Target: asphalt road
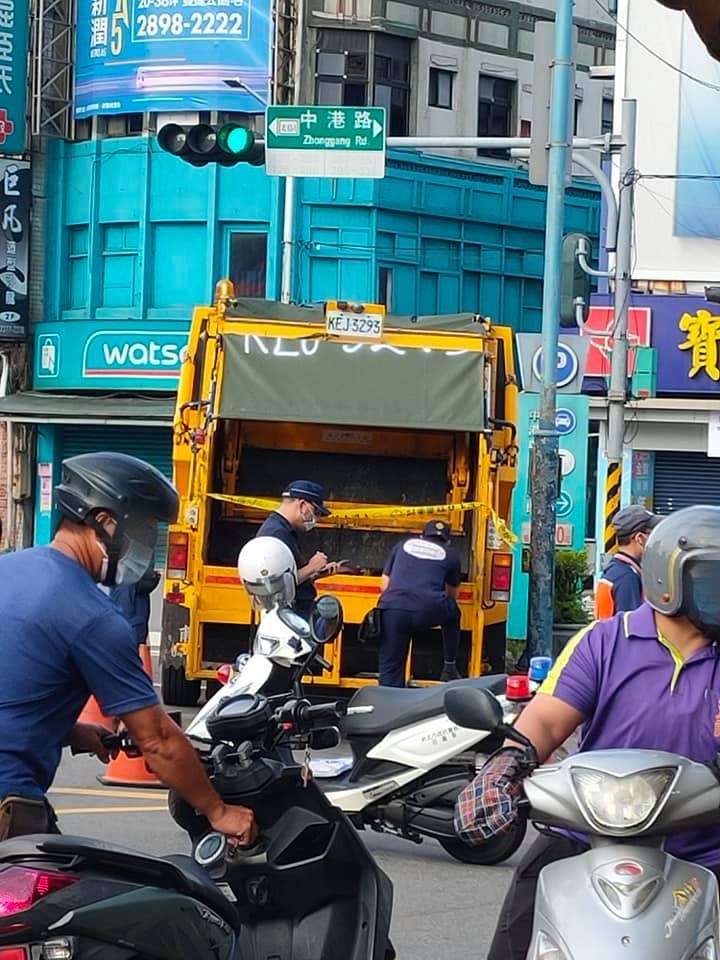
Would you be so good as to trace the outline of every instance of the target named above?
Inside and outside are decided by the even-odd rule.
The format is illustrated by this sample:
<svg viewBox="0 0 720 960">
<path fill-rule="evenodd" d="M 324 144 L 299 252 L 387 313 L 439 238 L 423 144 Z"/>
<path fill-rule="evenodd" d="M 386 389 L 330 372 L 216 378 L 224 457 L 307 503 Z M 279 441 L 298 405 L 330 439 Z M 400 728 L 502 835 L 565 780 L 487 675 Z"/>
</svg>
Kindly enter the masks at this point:
<svg viewBox="0 0 720 960">
<path fill-rule="evenodd" d="M 523 850 L 505 865 L 487 868 L 467 866 L 453 861 L 435 842 L 427 841 L 418 846 L 390 836 L 365 833 L 366 842 L 394 883 L 395 897 L 391 935 L 399 957 L 416 960 L 482 960 L 489 945 L 497 915 L 515 863 Z M 102 786 L 95 778 L 105 770 L 96 758 L 70 756 L 66 753 L 49 797 L 58 814 L 62 833 L 96 837 L 160 855 L 173 852 L 190 852 L 186 835 L 176 826 L 167 813 L 164 791 L 150 788 L 128 789 Z"/>
</svg>

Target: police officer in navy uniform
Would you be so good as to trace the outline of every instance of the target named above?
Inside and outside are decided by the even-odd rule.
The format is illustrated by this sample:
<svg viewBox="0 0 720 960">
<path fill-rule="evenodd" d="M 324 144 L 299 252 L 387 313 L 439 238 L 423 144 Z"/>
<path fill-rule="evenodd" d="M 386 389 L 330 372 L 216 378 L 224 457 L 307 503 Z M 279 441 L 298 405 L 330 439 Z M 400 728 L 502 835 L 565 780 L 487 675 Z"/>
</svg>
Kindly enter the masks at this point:
<svg viewBox="0 0 720 960">
<path fill-rule="evenodd" d="M 385 566 L 382 579 L 382 595 L 380 601 L 382 632 L 379 649 L 379 677 L 381 685 L 400 687 L 405 686 L 405 665 L 413 633 L 438 626 L 442 627 L 444 663 L 440 679 L 446 681 L 459 678 L 456 662 L 460 639 L 460 612 L 457 602 L 458 587 L 461 581 L 461 565 L 459 556 L 450 544 L 450 526 L 445 522 L 434 520 L 426 524 L 421 537 L 413 537 L 395 546 Z"/>
<path fill-rule="evenodd" d="M 300 544 L 300 533 L 311 531 L 317 524 L 318 519 L 329 516 L 331 512 L 325 505 L 325 490 L 320 484 L 307 480 L 295 480 L 283 490 L 281 505 L 268 516 L 258 530 L 256 536 L 275 537 L 287 545 L 293 553 L 297 566 L 297 588 L 294 609 L 303 619 L 308 619 L 317 592 L 313 582 L 322 577 L 333 575 L 342 569 L 342 564 L 330 562 L 324 552 L 316 552 L 307 560 L 302 554 Z"/>
</svg>

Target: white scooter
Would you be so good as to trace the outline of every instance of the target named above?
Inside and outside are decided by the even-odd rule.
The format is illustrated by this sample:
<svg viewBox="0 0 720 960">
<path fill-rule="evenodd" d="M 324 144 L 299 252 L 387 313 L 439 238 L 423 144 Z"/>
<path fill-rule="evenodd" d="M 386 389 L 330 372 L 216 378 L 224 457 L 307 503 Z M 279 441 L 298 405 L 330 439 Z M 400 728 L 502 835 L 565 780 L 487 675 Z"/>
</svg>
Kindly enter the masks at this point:
<svg viewBox="0 0 720 960">
<path fill-rule="evenodd" d="M 513 705 L 504 698 L 507 678 L 503 675 L 455 681 L 430 688 L 393 688 L 366 686 L 354 693 L 341 724 L 341 734 L 351 747 L 352 759 L 335 761 L 338 774 L 331 777 L 315 775 L 330 802 L 349 816 L 357 828 L 391 833 L 420 844 L 424 838 L 435 838 L 451 856 L 465 863 L 489 865 L 506 860 L 520 846 L 525 833 L 525 824 L 481 846 L 471 846 L 460 840 L 453 829 L 453 811 L 458 794 L 476 774 L 478 760 L 499 747 L 501 740 L 485 731 L 461 730 L 449 721 L 444 709 L 444 694 L 451 688 L 485 688 L 500 697 L 508 723 L 514 718 Z M 337 619 L 342 617 L 342 609 L 336 598 L 326 595 L 317 599 L 310 624 L 289 609 L 277 607 L 262 613 L 251 654 L 199 712 L 185 731 L 202 754 L 215 747 L 205 722 L 223 701 L 234 696 L 261 693 L 271 701 L 301 695 L 301 676 L 312 671 L 315 664 L 328 668 L 320 653 L 326 638 L 337 634 Z M 186 825 L 172 803 L 173 814 L 182 826 Z"/>
</svg>

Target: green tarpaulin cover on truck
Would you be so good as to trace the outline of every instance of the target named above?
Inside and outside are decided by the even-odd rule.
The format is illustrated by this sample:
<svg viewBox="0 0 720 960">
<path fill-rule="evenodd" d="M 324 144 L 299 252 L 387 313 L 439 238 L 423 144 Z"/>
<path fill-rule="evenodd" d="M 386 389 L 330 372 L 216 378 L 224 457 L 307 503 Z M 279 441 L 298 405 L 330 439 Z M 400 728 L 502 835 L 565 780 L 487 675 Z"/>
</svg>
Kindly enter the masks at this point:
<svg viewBox="0 0 720 960">
<path fill-rule="evenodd" d="M 398 427 L 402 428 L 480 431 L 485 427 L 483 376 L 485 359 L 483 352 L 402 348 L 381 344 L 357 343 L 342 344 L 318 339 L 260 338 L 226 330 L 223 340 L 224 370 L 219 412 L 220 418 Z M 226 314 L 228 318 L 324 323 L 323 308 L 304 308 L 263 301 L 243 301 Z M 386 328 L 409 327 L 416 329 L 481 333 L 481 327 L 470 314 L 437 317 L 386 317 Z"/>
</svg>

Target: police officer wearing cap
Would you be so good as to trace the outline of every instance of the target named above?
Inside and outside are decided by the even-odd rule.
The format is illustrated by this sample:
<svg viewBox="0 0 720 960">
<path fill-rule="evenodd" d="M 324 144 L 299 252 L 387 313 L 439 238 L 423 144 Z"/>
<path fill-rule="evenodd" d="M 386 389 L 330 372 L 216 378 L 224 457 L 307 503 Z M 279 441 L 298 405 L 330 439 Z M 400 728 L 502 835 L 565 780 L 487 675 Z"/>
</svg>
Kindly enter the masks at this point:
<svg viewBox="0 0 720 960">
<path fill-rule="evenodd" d="M 294 608 L 301 617 L 308 619 L 317 592 L 313 582 L 319 578 L 332 575 L 342 569 L 342 564 L 328 561 L 326 553 L 316 552 L 307 561 L 303 556 L 300 545 L 300 533 L 311 531 L 317 524 L 318 519 L 329 516 L 331 512 L 325 505 L 325 490 L 322 485 L 308 480 L 295 480 L 284 489 L 280 506 L 268 516 L 257 532 L 257 536 L 274 537 L 286 544 L 292 552 L 298 568 L 297 579 L 298 583 Z"/>
<path fill-rule="evenodd" d="M 438 626 L 442 627 L 444 663 L 440 679 L 446 681 L 459 678 L 456 662 L 460 639 L 460 611 L 456 600 L 461 577 L 461 563 L 458 555 L 450 544 L 450 526 L 445 522 L 434 520 L 426 523 L 422 536 L 408 539 L 394 547 L 384 568 L 382 580 L 382 595 L 378 605 L 381 610 L 382 633 L 379 650 L 380 685 L 400 687 L 405 686 L 405 665 L 413 633 Z"/>
<path fill-rule="evenodd" d="M 596 586 L 595 597 L 597 619 L 604 619 L 617 613 L 633 611 L 639 607 L 643 600 L 641 573 L 641 561 L 651 531 L 662 519 L 659 515 L 653 514 L 640 504 L 634 504 L 620 510 L 611 521 L 616 533 L 619 548 L 608 564 Z"/>
</svg>

